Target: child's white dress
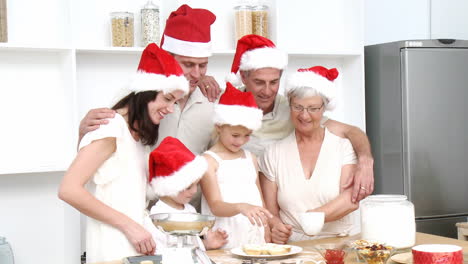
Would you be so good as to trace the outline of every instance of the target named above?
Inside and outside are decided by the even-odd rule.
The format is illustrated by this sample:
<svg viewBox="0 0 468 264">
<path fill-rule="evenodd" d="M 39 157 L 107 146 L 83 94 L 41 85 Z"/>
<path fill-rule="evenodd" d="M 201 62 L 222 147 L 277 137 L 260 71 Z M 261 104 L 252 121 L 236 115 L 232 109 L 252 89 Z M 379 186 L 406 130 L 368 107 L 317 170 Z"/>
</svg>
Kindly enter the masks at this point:
<svg viewBox="0 0 468 264">
<path fill-rule="evenodd" d="M 257 176 L 257 171 L 252 159 L 251 153 L 244 149 L 245 158 L 239 158 L 231 160 L 223 160 L 215 153 L 211 151 L 204 152 L 211 156 L 218 162 L 217 179 L 221 195 L 224 202 L 233 203 L 246 203 L 258 206 L 263 206 L 260 192 L 256 184 Z M 214 229 L 219 228 L 224 229 L 228 235 L 228 243 L 222 248 L 231 248 L 238 247 L 247 243 L 264 243 L 264 228 L 256 225 L 252 225 L 247 217 L 241 214 L 230 217 L 216 217 Z M 202 214 L 213 215 L 204 196 L 202 196 Z"/>
</svg>

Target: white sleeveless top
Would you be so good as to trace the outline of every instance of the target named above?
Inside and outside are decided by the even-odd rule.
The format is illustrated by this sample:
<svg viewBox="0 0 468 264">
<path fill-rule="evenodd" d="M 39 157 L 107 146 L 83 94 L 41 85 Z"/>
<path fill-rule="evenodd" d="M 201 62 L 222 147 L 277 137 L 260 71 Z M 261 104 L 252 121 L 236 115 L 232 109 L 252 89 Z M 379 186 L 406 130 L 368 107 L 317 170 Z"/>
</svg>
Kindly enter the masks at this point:
<svg viewBox="0 0 468 264">
<path fill-rule="evenodd" d="M 261 196 L 256 183 L 258 175 L 250 153 L 249 151 L 244 150 L 245 158 L 240 158 L 229 160 L 223 160 L 215 153 L 211 151 L 204 152 L 214 158 L 218 163 L 217 178 L 222 200 L 229 203 L 246 203 L 258 206 L 263 206 Z M 264 228 L 252 225 L 247 217 L 241 214 L 230 217 L 217 217 L 215 222 L 214 229 L 220 228 L 225 230 L 229 236 L 228 243 L 222 248 L 231 248 L 238 247 L 244 244 L 251 243 L 264 243 Z M 206 214 L 213 215 L 204 196 L 202 196 L 202 202 L 201 206 L 202 214 Z"/>
</svg>

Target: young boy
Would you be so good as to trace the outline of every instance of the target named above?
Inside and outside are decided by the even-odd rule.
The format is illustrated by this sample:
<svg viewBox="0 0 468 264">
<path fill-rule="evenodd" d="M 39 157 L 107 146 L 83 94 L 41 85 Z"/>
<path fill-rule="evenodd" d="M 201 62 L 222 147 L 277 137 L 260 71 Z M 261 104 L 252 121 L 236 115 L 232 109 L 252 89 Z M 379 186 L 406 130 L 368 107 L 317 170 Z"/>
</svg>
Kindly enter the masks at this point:
<svg viewBox="0 0 468 264">
<path fill-rule="evenodd" d="M 207 170 L 207 162 L 205 158 L 200 156 L 196 156 L 177 139 L 172 137 L 166 137 L 157 148 L 152 151 L 149 158 L 149 180 L 152 190 L 159 198 L 156 204 L 150 209 L 150 214 L 163 213 L 197 213 L 194 207 L 188 203 L 197 192 L 197 185 L 201 178 Z M 191 242 L 203 249 L 218 249 L 227 243 L 227 235 L 224 230 L 218 229 L 208 231 L 203 240 L 197 239 L 198 240 Z M 159 230 L 151 222 L 144 225 L 151 232 L 156 243 L 156 253 L 160 253 L 162 248 L 167 247 L 171 241 Z"/>
</svg>

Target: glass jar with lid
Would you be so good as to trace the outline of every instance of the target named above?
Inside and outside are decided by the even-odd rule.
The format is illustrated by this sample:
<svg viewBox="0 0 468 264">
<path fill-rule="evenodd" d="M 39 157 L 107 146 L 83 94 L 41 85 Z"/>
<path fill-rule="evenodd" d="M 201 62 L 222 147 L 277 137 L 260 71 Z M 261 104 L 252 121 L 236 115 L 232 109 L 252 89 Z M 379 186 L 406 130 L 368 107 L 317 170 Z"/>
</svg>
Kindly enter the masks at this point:
<svg viewBox="0 0 468 264">
<path fill-rule="evenodd" d="M 253 4 L 252 9 L 252 33 L 258 35 L 268 38 L 269 38 L 269 32 L 268 28 L 269 18 L 269 7 L 267 6 L 265 1 L 260 0 L 256 0 Z"/>
<path fill-rule="evenodd" d="M 375 241 L 399 248 L 405 248 L 413 246 L 415 243 L 416 231 L 414 205 L 409 201 L 405 195 L 371 195 L 362 201 L 360 205 L 361 217 L 361 231 L 362 239 Z"/>
<path fill-rule="evenodd" d="M 134 18 L 133 13 L 125 12 L 111 12 L 111 22 L 112 32 L 111 36 L 112 42 L 112 46 L 117 47 L 134 47 Z"/>
<path fill-rule="evenodd" d="M 244 0 L 238 2 L 238 4 L 234 7 L 235 17 L 235 23 L 236 41 L 246 35 L 251 34 L 252 34 L 252 6 L 250 5 L 250 1 Z"/>
<path fill-rule="evenodd" d="M 159 7 L 149 0 L 141 10 L 141 26 L 142 42 L 142 46 L 145 47 L 151 43 L 156 43 L 159 45 L 160 34 L 159 19 Z"/>
</svg>

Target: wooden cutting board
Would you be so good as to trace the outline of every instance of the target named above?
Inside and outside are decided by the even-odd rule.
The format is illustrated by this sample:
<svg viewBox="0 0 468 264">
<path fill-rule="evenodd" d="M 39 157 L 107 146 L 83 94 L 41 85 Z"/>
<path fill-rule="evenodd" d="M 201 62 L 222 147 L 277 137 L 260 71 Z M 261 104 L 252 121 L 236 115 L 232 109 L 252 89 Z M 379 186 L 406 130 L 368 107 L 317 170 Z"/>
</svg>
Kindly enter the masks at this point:
<svg viewBox="0 0 468 264">
<path fill-rule="evenodd" d="M 6 42 L 8 41 L 7 28 L 7 10 L 6 1 L 8 0 L 0 0 L 0 42 Z"/>
</svg>

